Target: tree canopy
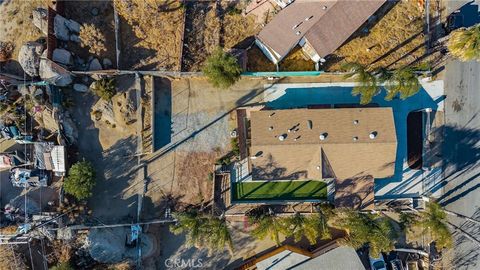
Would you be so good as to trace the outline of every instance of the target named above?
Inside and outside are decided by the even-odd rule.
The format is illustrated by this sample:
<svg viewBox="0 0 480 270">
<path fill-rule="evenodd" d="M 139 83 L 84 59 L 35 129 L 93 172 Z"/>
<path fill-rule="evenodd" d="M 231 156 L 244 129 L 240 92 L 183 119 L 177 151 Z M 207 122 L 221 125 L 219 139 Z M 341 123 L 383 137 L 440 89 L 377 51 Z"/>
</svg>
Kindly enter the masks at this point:
<svg viewBox="0 0 480 270">
<path fill-rule="evenodd" d="M 207 59 L 202 70 L 207 77 L 209 82 L 213 84 L 214 87 L 221 88 L 227 88 L 234 84 L 240 77 L 242 71 L 240 67 L 237 62 L 237 59 L 233 56 L 224 52 L 222 48 L 217 48 Z"/>
<path fill-rule="evenodd" d="M 395 235 L 393 227 L 389 219 L 385 217 L 367 213 L 363 213 L 348 209 L 344 209 L 341 211 L 337 211 L 337 218 L 335 225 L 340 228 L 345 230 L 347 234 L 344 244 L 352 247 L 356 249 L 360 248 L 366 244 L 369 245 L 371 257 L 379 257 L 381 252 L 388 252 L 392 250 L 394 246 L 394 241 Z"/>
<path fill-rule="evenodd" d="M 401 99 L 405 99 L 416 94 L 420 90 L 421 86 L 419 81 L 413 69 L 409 67 L 405 67 L 393 71 L 391 74 L 389 74 L 385 80 L 385 89 L 388 90 L 384 100 L 391 100 L 399 94 Z"/>
<path fill-rule="evenodd" d="M 65 192 L 72 195 L 79 200 L 83 200 L 89 198 L 92 194 L 92 190 L 95 185 L 96 181 L 94 168 L 90 162 L 85 160 L 75 163 L 70 169 L 68 175 L 64 183 L 64 188 Z"/>
<path fill-rule="evenodd" d="M 452 235 L 448 227 L 447 222 L 447 215 L 440 205 L 433 202 L 427 204 L 426 210 L 420 213 L 420 218 L 412 225 L 419 225 L 423 229 L 423 233 L 429 233 L 434 241 L 436 241 L 437 246 L 441 248 L 448 248 L 452 246 L 453 240 Z"/>
<path fill-rule="evenodd" d="M 101 98 L 105 100 L 111 100 L 115 94 L 116 92 L 116 86 L 114 78 L 104 78 L 97 81 L 93 84 L 92 89 L 95 94 Z"/>
<path fill-rule="evenodd" d="M 451 34 L 447 45 L 449 50 L 455 58 L 456 57 L 462 61 L 469 61 L 473 60 L 480 61 L 480 23 L 469 28 L 463 28 L 455 30 Z"/>
<path fill-rule="evenodd" d="M 177 212 L 172 215 L 177 219 L 177 223 L 170 226 L 170 231 L 176 235 L 184 233 L 186 234 L 186 242 L 188 246 L 194 246 L 198 248 L 207 248 L 210 253 L 214 251 L 223 251 L 226 245 L 230 252 L 233 252 L 233 244 L 230 233 L 224 218 L 218 218 L 212 215 L 203 214 L 196 211 L 190 211 L 186 212 Z"/>
<path fill-rule="evenodd" d="M 367 70 L 367 68 L 357 63 L 347 63 L 342 67 L 350 72 L 344 78 L 354 78 L 357 84 L 352 90 L 352 95 L 355 96 L 360 95 L 360 104 L 366 104 L 370 103 L 374 96 L 380 93 L 380 87 L 378 84 L 377 79 L 373 73 Z"/>
<path fill-rule="evenodd" d="M 331 235 L 327 225 L 327 219 L 323 214 L 317 213 L 312 214 L 308 216 L 297 213 L 295 215 L 288 217 L 283 220 L 283 230 L 285 235 L 294 237 L 295 242 L 299 242 L 304 236 L 308 240 L 311 245 L 316 245 L 319 238 L 324 239 L 330 239 Z"/>
<path fill-rule="evenodd" d="M 421 86 L 413 68 L 407 67 L 400 68 L 396 70 L 391 71 L 384 69 L 368 70 L 367 67 L 357 63 L 348 63 L 343 66 L 343 68 L 350 72 L 345 75 L 345 78 L 354 78 L 356 85 L 352 90 L 352 95 L 355 96 L 360 95 L 360 104 L 367 104 L 371 102 L 373 98 L 381 92 L 381 85 L 383 82 L 386 92 L 385 100 L 389 101 L 399 95 L 401 99 L 405 99 L 416 94 L 420 90 Z"/>
</svg>

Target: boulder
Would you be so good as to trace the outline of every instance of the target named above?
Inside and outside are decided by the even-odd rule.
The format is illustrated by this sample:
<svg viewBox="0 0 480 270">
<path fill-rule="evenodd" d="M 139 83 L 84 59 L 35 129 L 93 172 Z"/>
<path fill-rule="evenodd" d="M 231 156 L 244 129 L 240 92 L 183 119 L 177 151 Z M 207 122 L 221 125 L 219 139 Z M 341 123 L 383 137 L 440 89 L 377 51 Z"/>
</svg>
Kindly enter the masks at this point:
<svg viewBox="0 0 480 270">
<path fill-rule="evenodd" d="M 103 62 L 103 67 L 106 69 L 108 69 L 112 67 L 113 65 L 112 61 L 110 59 L 106 58 L 104 58 L 102 62 Z"/>
<path fill-rule="evenodd" d="M 111 124 L 111 125 L 115 125 L 117 124 L 113 107 L 113 105 L 112 101 L 108 101 L 101 99 L 99 99 L 97 103 L 93 105 L 92 110 L 92 120 L 97 121 L 98 121 L 95 116 L 95 112 L 101 112 L 101 117 L 99 121 L 107 122 Z"/>
<path fill-rule="evenodd" d="M 35 26 L 45 35 L 48 35 L 48 28 L 47 19 L 48 13 L 46 9 L 41 8 L 37 8 L 32 11 L 32 21 Z"/>
<path fill-rule="evenodd" d="M 55 63 L 47 59 L 41 59 L 40 63 L 39 72 L 40 77 L 44 80 L 48 81 L 53 84 L 57 86 L 66 86 L 72 83 L 72 77 L 69 71 Z"/>
<path fill-rule="evenodd" d="M 79 35 L 73 34 L 71 35 L 70 36 L 70 41 L 78 43 L 82 42 L 81 41 L 79 37 Z"/>
<path fill-rule="evenodd" d="M 102 69 L 102 67 L 98 59 L 96 58 L 94 58 L 94 59 L 90 61 L 88 70 L 91 71 L 103 70 Z"/>
<path fill-rule="evenodd" d="M 89 88 L 89 87 L 83 84 L 74 84 L 73 87 L 74 90 L 78 92 L 84 92 L 82 93 L 88 92 Z"/>
<path fill-rule="evenodd" d="M 57 14 L 54 19 L 54 30 L 55 36 L 59 39 L 63 41 L 69 41 L 70 39 L 69 29 L 67 28 L 66 23 L 68 20 L 61 16 Z"/>
<path fill-rule="evenodd" d="M 77 33 L 77 35 L 80 31 L 80 24 L 77 22 L 71 19 L 65 21 L 65 25 L 69 30 L 70 32 Z"/>
<path fill-rule="evenodd" d="M 55 49 L 53 52 L 52 60 L 58 63 L 63 64 L 69 66 L 73 64 L 73 58 L 71 52 L 68 51 L 64 49 Z"/>
<path fill-rule="evenodd" d="M 41 56 L 44 48 L 43 45 L 37 42 L 28 42 L 23 45 L 20 49 L 18 57 L 18 61 L 22 67 L 25 72 L 30 76 L 34 77 L 39 75 L 40 56 Z"/>
<path fill-rule="evenodd" d="M 78 132 L 77 128 L 75 124 L 71 118 L 68 112 L 66 112 L 59 116 L 60 120 L 60 123 L 63 129 L 63 131 L 65 135 L 68 139 L 70 144 L 74 144 L 77 141 L 78 137 Z"/>
</svg>

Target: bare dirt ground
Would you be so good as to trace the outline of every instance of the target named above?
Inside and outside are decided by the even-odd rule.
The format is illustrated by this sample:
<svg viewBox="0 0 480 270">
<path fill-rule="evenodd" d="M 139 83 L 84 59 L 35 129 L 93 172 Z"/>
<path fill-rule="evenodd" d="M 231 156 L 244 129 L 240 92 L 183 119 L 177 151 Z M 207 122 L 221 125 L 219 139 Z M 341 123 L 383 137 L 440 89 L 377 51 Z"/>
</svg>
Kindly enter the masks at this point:
<svg viewBox="0 0 480 270">
<path fill-rule="evenodd" d="M 71 50 L 81 57 L 86 60 L 90 56 L 100 57 L 100 59 L 107 58 L 111 60 L 114 66 L 116 66 L 115 47 L 115 39 L 113 7 L 111 1 L 65 1 L 65 17 L 76 21 L 82 25 L 87 24 L 92 24 L 99 29 L 100 33 L 104 35 L 106 39 L 105 45 L 106 51 L 102 51 L 99 55 L 93 55 L 89 53 L 88 48 L 83 48 L 78 44 L 74 42 L 68 42 L 69 49 Z"/>
<path fill-rule="evenodd" d="M 178 79 L 162 84 L 155 95 L 163 100 L 167 98 L 163 92 L 171 93 L 171 111 L 164 113 L 162 109 L 158 108 L 156 121 L 161 121 L 170 124 L 169 128 L 163 125 L 161 129 L 156 128 L 157 136 L 169 136 L 167 143 L 162 145 L 160 150 L 151 155 L 146 157 L 148 175 L 151 180 L 147 194 L 155 204 L 159 204 L 166 194 L 170 195 L 182 202 L 189 204 L 194 204 L 211 200 L 212 184 L 208 179 L 208 173 L 212 171 L 214 162 L 219 157 L 229 151 L 230 145 L 229 127 L 230 115 L 233 109 L 244 104 L 256 102 L 262 99 L 263 80 L 257 79 L 245 79 L 240 81 L 229 90 L 221 90 L 213 88 L 205 79 Z M 166 103 L 158 102 L 159 106 Z M 163 140 L 161 137 L 155 140 Z M 166 132 L 161 130 L 171 130 Z"/>
<path fill-rule="evenodd" d="M 134 155 L 137 145 L 137 136 L 130 130 L 118 127 L 114 128 L 110 126 L 102 123 L 94 123 L 91 118 L 91 108 L 98 98 L 90 94 L 83 94 L 75 92 L 71 94 L 76 102 L 75 106 L 71 110 L 73 119 L 77 125 L 79 134 L 78 147 L 80 154 L 80 158 L 84 158 L 92 162 L 96 170 L 97 178 L 97 183 L 94 189 L 94 194 L 88 204 L 93 211 L 93 215 L 103 222 L 108 222 L 131 221 L 136 215 L 136 210 L 137 194 L 132 194 L 127 192 L 130 186 L 137 181 L 137 159 Z"/>
<path fill-rule="evenodd" d="M 32 12 L 36 7 L 47 7 L 48 0 L 37 0 L 21 1 L 5 0 L 0 2 L 0 42 L 11 42 L 14 46 L 14 48 L 11 60 L 4 64 L 1 70 L 14 74 L 23 75 L 23 70 L 17 60 L 18 52 L 23 44 L 29 41 L 35 41 L 42 37 L 43 35 L 39 29 L 34 26 L 31 20 Z"/>
</svg>

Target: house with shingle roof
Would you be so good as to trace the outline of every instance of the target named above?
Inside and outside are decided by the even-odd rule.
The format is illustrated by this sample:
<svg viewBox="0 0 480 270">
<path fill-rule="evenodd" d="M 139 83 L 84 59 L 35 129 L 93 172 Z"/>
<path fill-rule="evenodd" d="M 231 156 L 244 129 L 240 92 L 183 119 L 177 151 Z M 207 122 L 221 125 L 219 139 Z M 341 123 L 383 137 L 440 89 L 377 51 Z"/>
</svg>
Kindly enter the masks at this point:
<svg viewBox="0 0 480 270">
<path fill-rule="evenodd" d="M 377 10 L 387 1 L 385 0 L 358 0 L 354 1 L 346 0 L 297 0 L 292 3 L 280 11 L 262 30 L 256 37 L 256 44 L 262 51 L 269 60 L 276 64 L 286 57 L 295 46 L 300 45 L 304 53 L 313 61 L 317 63 L 333 52 L 349 39 L 350 36 L 374 15 Z"/>
<path fill-rule="evenodd" d="M 332 185 L 331 190 L 333 203 L 338 207 L 349 207 L 365 210 L 373 209 L 374 191 L 374 178 L 386 178 L 394 175 L 397 146 L 397 139 L 392 108 L 362 107 L 361 108 L 299 109 L 271 110 L 265 108 L 243 114 L 244 130 L 239 130 L 241 145 L 245 146 L 243 159 L 248 176 L 239 181 L 239 186 L 249 182 L 261 183 L 258 188 L 245 195 L 246 198 L 252 198 L 251 194 L 261 190 L 262 186 L 271 185 L 270 189 L 274 188 L 272 183 L 279 183 L 303 181 L 307 184 L 295 187 L 295 189 L 305 188 L 313 182 L 319 181 Z"/>
</svg>

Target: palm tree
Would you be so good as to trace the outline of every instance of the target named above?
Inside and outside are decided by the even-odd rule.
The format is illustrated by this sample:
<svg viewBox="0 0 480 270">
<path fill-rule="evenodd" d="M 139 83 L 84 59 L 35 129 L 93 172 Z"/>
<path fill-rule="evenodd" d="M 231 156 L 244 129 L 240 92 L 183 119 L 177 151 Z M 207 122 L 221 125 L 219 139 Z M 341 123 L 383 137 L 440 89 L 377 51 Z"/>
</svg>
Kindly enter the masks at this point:
<svg viewBox="0 0 480 270">
<path fill-rule="evenodd" d="M 327 239 L 331 238 L 331 235 L 327 225 L 327 220 L 326 216 L 320 213 L 316 213 L 309 216 L 307 216 L 297 213 L 296 214 L 283 220 L 284 224 L 282 227 L 283 233 L 287 236 L 293 236 L 295 241 L 298 242 L 305 236 L 307 238 L 311 245 L 315 245 L 318 238 Z"/>
<path fill-rule="evenodd" d="M 414 224 L 423 227 L 423 233 L 430 233 L 432 238 L 436 243 L 438 247 L 446 248 L 451 247 L 453 242 L 451 233 L 448 227 L 447 222 L 447 215 L 440 205 L 433 202 L 427 204 L 426 210 L 420 213 L 420 219 Z"/>
<path fill-rule="evenodd" d="M 371 214 L 358 212 L 350 209 L 339 209 L 337 212 L 337 216 L 335 222 L 334 221 L 335 226 L 346 231 L 347 235 L 343 243 L 356 249 L 360 248 L 367 244 L 368 244 L 372 257 L 378 257 L 381 252 L 389 252 L 393 247 L 395 234 L 391 222 L 386 218 Z"/>
<path fill-rule="evenodd" d="M 207 232 L 208 237 L 206 240 L 206 244 L 210 251 L 219 250 L 223 250 L 226 245 L 230 253 L 233 253 L 233 242 L 231 237 L 230 232 L 227 226 L 225 218 L 217 218 L 212 216 L 208 219 L 206 224 L 204 225 Z"/>
<path fill-rule="evenodd" d="M 360 104 L 366 104 L 370 103 L 374 96 L 380 92 L 380 88 L 377 84 L 377 79 L 372 72 L 368 71 L 366 67 L 358 63 L 348 63 L 343 65 L 343 69 L 349 70 L 349 73 L 345 75 L 345 78 L 350 78 L 354 77 L 357 84 L 352 90 L 352 95 L 356 96 L 360 94 Z"/>
<path fill-rule="evenodd" d="M 198 248 L 207 248 L 210 254 L 214 251 L 222 251 L 226 245 L 230 252 L 233 252 L 233 244 L 228 227 L 224 218 L 219 218 L 212 215 L 203 214 L 196 211 L 190 211 L 181 213 L 177 212 L 172 214 L 177 221 L 177 223 L 170 226 L 170 231 L 177 235 L 184 233 L 186 234 L 186 242 L 188 246 L 194 246 Z"/>
<path fill-rule="evenodd" d="M 469 28 L 462 28 L 455 31 L 450 34 L 450 38 L 448 42 L 448 48 L 452 55 L 458 58 L 462 61 L 468 61 L 473 60 L 480 61 L 480 24 L 478 24 Z"/>
<path fill-rule="evenodd" d="M 188 212 L 180 212 L 172 213 L 172 216 L 177 220 L 176 224 L 170 226 L 170 231 L 176 235 L 183 234 L 181 233 L 186 233 L 186 244 L 189 246 L 201 247 L 204 246 L 204 241 L 202 233 L 203 233 L 202 227 L 207 220 L 203 217 L 196 211 L 190 211 Z"/>
<path fill-rule="evenodd" d="M 421 86 L 419 81 L 413 69 L 409 67 L 405 67 L 396 70 L 391 73 L 384 76 L 385 84 L 385 88 L 387 92 L 385 100 L 391 100 L 399 94 L 402 100 L 414 95 L 420 90 Z"/>
<path fill-rule="evenodd" d="M 281 232 L 285 232 L 284 225 L 285 223 L 283 218 L 277 216 L 273 213 L 266 213 L 264 214 L 250 217 L 250 222 L 256 227 L 251 231 L 251 235 L 256 238 L 262 240 L 268 236 L 270 239 L 274 240 L 278 247 L 280 244 L 279 235 Z"/>
</svg>

